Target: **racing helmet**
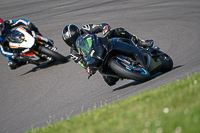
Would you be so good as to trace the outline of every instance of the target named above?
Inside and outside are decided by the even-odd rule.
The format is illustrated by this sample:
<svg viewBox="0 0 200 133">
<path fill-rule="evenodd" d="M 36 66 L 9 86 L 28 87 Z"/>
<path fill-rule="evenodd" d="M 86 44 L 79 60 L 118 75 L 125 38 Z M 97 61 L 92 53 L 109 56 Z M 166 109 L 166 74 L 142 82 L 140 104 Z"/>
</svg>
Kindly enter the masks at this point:
<svg viewBox="0 0 200 133">
<path fill-rule="evenodd" d="M 5 26 L 2 18 L 0 18 L 0 36 L 2 36 L 5 30 Z"/>
<path fill-rule="evenodd" d="M 76 44 L 75 46 L 76 43 L 76 39 L 80 36 L 80 31 L 78 27 L 79 26 L 77 26 L 73 24 L 69 24 L 65 26 L 62 31 L 62 37 L 65 43 L 69 46 L 73 48 L 76 48 Z"/>
</svg>

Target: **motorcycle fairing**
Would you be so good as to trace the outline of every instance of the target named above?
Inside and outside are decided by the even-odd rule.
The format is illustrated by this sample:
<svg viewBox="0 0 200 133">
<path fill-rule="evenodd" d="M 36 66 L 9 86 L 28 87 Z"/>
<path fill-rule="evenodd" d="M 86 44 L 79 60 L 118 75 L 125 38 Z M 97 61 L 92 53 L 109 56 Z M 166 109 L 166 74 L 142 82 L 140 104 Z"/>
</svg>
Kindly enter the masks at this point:
<svg viewBox="0 0 200 133">
<path fill-rule="evenodd" d="M 97 37 L 95 34 L 91 35 L 92 39 L 92 41 L 91 39 L 92 43 L 90 50 L 88 50 L 88 53 L 86 57 L 85 56 L 85 60 L 87 61 L 87 66 L 89 66 L 91 68 L 98 69 L 102 64 L 102 62 L 104 58 L 104 54 L 105 50 L 102 43 L 102 38 Z"/>
<path fill-rule="evenodd" d="M 138 53 L 139 51 L 139 49 L 133 46 L 134 44 L 133 45 L 127 44 L 127 43 L 122 41 L 121 38 L 114 38 L 110 40 L 108 47 L 109 51 L 114 50 L 121 52 L 125 54 L 127 54 Z"/>
<path fill-rule="evenodd" d="M 134 42 L 131 41 L 127 39 L 119 38 L 115 38 L 111 39 L 108 45 L 109 54 L 112 51 L 117 51 L 117 53 L 120 53 L 124 55 L 131 56 L 135 56 L 135 58 L 138 59 L 136 60 L 140 62 L 143 67 L 143 68 L 147 69 L 144 57 L 143 56 L 138 48 L 133 45 L 135 45 Z M 130 42 L 128 44 L 127 40 L 128 41 Z M 124 42 L 125 40 L 126 42 Z"/>
<path fill-rule="evenodd" d="M 162 66 L 162 62 L 157 58 L 153 58 L 149 55 L 147 55 L 147 69 L 152 75 L 156 73 L 158 69 Z"/>
</svg>

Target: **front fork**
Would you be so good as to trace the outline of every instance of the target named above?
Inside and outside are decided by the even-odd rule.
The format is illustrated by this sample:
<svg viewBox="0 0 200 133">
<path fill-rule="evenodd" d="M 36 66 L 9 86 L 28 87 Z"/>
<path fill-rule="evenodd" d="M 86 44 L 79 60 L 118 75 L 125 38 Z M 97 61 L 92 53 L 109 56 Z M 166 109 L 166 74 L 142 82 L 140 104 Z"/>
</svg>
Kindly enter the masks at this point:
<svg viewBox="0 0 200 133">
<path fill-rule="evenodd" d="M 48 48 L 52 51 L 58 52 L 56 47 L 55 46 L 51 46 L 48 44 L 44 44 L 44 46 Z"/>
<path fill-rule="evenodd" d="M 58 52 L 56 47 L 52 46 L 51 46 L 48 44 L 44 44 L 44 46 L 52 51 L 57 52 Z M 52 61 L 53 59 L 53 58 L 48 56 L 44 54 L 41 55 L 49 61 Z"/>
</svg>

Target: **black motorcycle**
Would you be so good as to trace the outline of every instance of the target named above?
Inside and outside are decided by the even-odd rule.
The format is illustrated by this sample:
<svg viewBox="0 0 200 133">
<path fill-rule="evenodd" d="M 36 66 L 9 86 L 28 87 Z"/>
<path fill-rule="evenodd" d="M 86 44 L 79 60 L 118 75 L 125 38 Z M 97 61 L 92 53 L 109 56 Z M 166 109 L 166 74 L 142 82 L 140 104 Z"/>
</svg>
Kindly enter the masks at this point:
<svg viewBox="0 0 200 133">
<path fill-rule="evenodd" d="M 120 78 L 121 79 L 132 79 L 136 81 L 146 81 L 150 79 L 152 75 L 153 75 L 159 72 L 163 72 L 163 73 L 171 70 L 173 66 L 173 62 L 171 58 L 165 53 L 159 50 L 159 48 L 154 46 L 147 48 L 140 47 L 135 44 L 132 40 L 123 38 L 115 38 L 109 39 L 109 40 L 104 38 L 98 37 L 94 34 L 90 35 L 83 35 L 78 38 L 76 42 L 77 46 L 77 47 L 83 54 L 87 62 L 87 66 L 92 70 L 98 70 L 102 75 Z"/>
</svg>

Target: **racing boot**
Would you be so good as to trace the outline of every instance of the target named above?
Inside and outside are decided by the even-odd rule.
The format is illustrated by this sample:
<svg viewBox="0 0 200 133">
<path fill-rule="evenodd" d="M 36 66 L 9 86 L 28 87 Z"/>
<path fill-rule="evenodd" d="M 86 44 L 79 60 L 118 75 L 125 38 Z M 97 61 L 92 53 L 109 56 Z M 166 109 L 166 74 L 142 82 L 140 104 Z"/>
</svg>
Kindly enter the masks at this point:
<svg viewBox="0 0 200 133">
<path fill-rule="evenodd" d="M 103 76 L 104 81 L 110 86 L 112 86 L 116 84 L 116 82 L 120 79 L 118 78 L 107 76 Z"/>
<path fill-rule="evenodd" d="M 155 42 L 151 39 L 152 40 L 146 40 L 138 39 L 137 45 L 140 46 L 144 47 L 145 48 L 152 47 L 154 43 Z"/>
<path fill-rule="evenodd" d="M 22 65 L 26 65 L 28 63 L 24 61 L 22 61 L 12 60 L 8 62 L 8 65 L 12 71 L 13 70 L 16 69 L 22 66 Z"/>
</svg>

